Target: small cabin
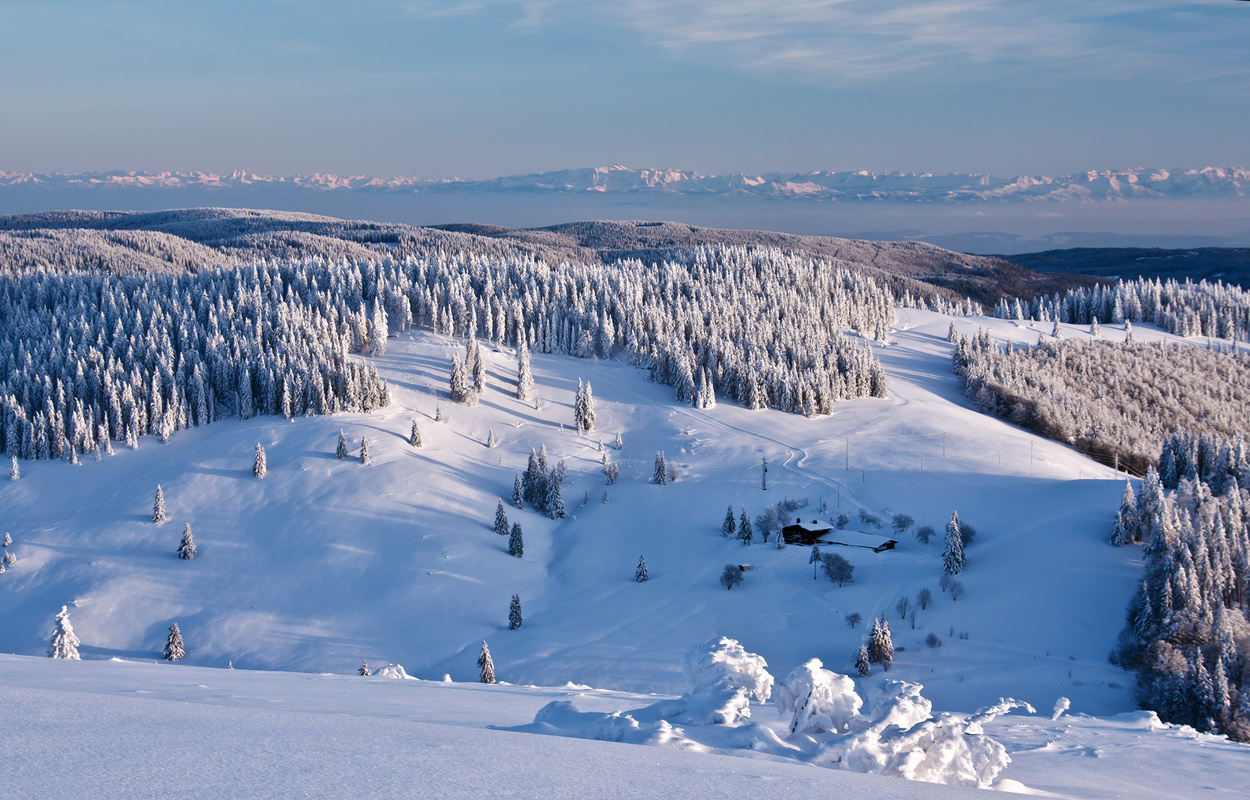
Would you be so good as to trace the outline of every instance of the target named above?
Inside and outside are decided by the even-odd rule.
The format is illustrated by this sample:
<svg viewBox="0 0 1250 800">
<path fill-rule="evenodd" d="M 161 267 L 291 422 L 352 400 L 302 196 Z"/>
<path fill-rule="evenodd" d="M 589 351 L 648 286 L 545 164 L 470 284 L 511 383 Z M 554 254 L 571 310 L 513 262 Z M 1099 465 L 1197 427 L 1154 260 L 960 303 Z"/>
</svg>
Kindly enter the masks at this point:
<svg viewBox="0 0 1250 800">
<path fill-rule="evenodd" d="M 787 544 L 793 544 L 810 545 L 818 543 L 822 536 L 829 533 L 832 529 L 830 526 L 813 519 L 809 522 L 805 522 L 800 518 L 796 518 L 795 522 L 782 528 L 782 536 Z"/>
</svg>

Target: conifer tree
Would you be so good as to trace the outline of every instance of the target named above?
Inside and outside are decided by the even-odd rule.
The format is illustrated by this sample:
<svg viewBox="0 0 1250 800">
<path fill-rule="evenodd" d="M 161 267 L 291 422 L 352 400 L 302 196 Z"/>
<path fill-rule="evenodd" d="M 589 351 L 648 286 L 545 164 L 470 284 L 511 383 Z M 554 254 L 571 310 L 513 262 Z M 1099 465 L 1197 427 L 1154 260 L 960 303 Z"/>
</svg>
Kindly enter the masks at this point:
<svg viewBox="0 0 1250 800">
<path fill-rule="evenodd" d="M 362 436 L 359 454 L 359 462 L 363 465 L 370 465 L 372 462 L 369 450 L 369 441 L 367 436 Z"/>
<path fill-rule="evenodd" d="M 614 446 L 617 451 L 623 450 L 623 442 L 622 435 L 618 432 L 616 435 Z"/>
<path fill-rule="evenodd" d="M 962 535 L 957 512 L 953 512 L 951 519 L 947 522 L 945 544 L 943 557 L 944 575 L 957 575 L 962 571 L 965 561 Z"/>
<path fill-rule="evenodd" d="M 522 341 L 518 347 L 518 374 L 517 387 L 515 396 L 519 400 L 529 400 L 533 389 L 533 378 L 531 369 L 529 349 Z"/>
<path fill-rule="evenodd" d="M 197 554 L 197 550 L 193 540 L 190 524 L 186 523 L 184 529 L 180 545 L 177 551 L 179 558 L 185 560 L 191 560 L 195 558 Z"/>
<path fill-rule="evenodd" d="M 255 452 L 253 470 L 253 476 L 257 478 L 262 478 L 266 476 L 267 472 L 266 454 L 262 445 L 258 442 L 256 445 Z"/>
<path fill-rule="evenodd" d="M 17 563 L 17 558 L 14 552 L 10 550 L 6 550 L 3 558 L 3 562 L 6 566 L 11 567 Z"/>
<path fill-rule="evenodd" d="M 575 401 L 575 424 L 579 433 L 594 431 L 596 419 L 593 394 L 589 382 L 583 384 L 580 378 Z"/>
<path fill-rule="evenodd" d="M 518 470 L 515 477 L 513 491 L 511 500 L 514 508 L 521 509 L 524 507 L 524 490 L 520 471 Z"/>
<path fill-rule="evenodd" d="M 451 400 L 458 403 L 467 404 L 471 396 L 471 392 L 464 368 L 458 356 L 454 356 L 449 381 L 449 395 Z"/>
<path fill-rule="evenodd" d="M 336 450 L 336 458 L 340 460 L 348 458 L 349 454 L 347 442 L 344 431 L 340 429 L 337 447 Z M 414 430 L 415 428 L 415 421 L 414 423 Z"/>
<path fill-rule="evenodd" d="M 884 614 L 875 621 L 867 648 L 870 663 L 881 663 L 883 667 L 887 672 L 892 661 L 894 653 L 888 621 Z"/>
<path fill-rule="evenodd" d="M 480 669 L 479 682 L 486 684 L 493 684 L 496 682 L 493 662 L 486 642 L 482 641 L 482 647 L 477 662 Z"/>
<path fill-rule="evenodd" d="M 728 505 L 727 512 L 722 525 L 722 535 L 725 539 L 735 537 L 737 529 L 735 515 L 732 509 L 732 505 Z"/>
<path fill-rule="evenodd" d="M 665 457 L 663 451 L 657 451 L 652 479 L 652 483 L 665 486 L 668 482 L 668 472 Z"/>
<path fill-rule="evenodd" d="M 415 448 L 419 448 L 423 446 L 422 439 L 419 429 L 417 419 L 413 418 L 411 422 L 410 434 L 408 439 L 408 443 Z"/>
<path fill-rule="evenodd" d="M 3 547 L 6 548 L 10 547 L 13 543 L 10 532 L 5 532 L 3 539 Z"/>
<path fill-rule="evenodd" d="M 436 408 L 434 420 L 436 422 L 442 422 L 444 418 L 441 408 L 441 404 L 436 404 Z"/>
<path fill-rule="evenodd" d="M 557 472 L 554 468 L 547 482 L 547 496 L 543 507 L 548 516 L 553 519 L 561 519 L 565 517 L 567 512 L 562 495 L 561 482 L 558 478 Z"/>
<path fill-rule="evenodd" d="M 521 524 L 518 522 L 512 525 L 508 543 L 508 553 L 517 558 L 523 558 L 523 538 Z"/>
<path fill-rule="evenodd" d="M 471 375 L 473 383 L 473 391 L 479 394 L 484 393 L 486 372 L 484 361 L 482 357 L 480 345 L 475 338 L 471 338 L 468 347 L 471 357 L 471 363 L 470 367 L 467 371 Z"/>
<path fill-rule="evenodd" d="M 167 518 L 162 488 L 158 483 L 155 497 L 153 511 L 153 522 L 156 524 L 161 524 L 165 522 Z"/>
<path fill-rule="evenodd" d="M 366 677 L 370 676 L 372 673 L 366 661 L 362 659 L 362 663 L 358 671 L 358 675 Z"/>
<path fill-rule="evenodd" d="M 859 677 L 864 678 L 870 676 L 871 672 L 871 664 L 867 647 L 861 643 L 858 651 L 855 664 Z"/>
<path fill-rule="evenodd" d="M 505 536 L 509 534 L 509 523 L 502 500 L 499 500 L 497 507 L 495 518 L 494 529 L 498 535 Z"/>
<path fill-rule="evenodd" d="M 70 622 L 67 607 L 63 606 L 60 613 L 56 615 L 48 654 L 50 658 L 69 660 L 81 660 L 77 648 L 81 643 L 76 635 Z"/>
<path fill-rule="evenodd" d="M 1115 546 L 1122 546 L 1136 541 L 1140 538 L 1137 514 L 1137 499 L 1133 490 L 1131 482 L 1126 480 L 1125 488 L 1110 538 L 1110 543 Z M 1166 448 L 1164 453 L 1171 453 Z M 1159 462 L 1163 463 L 1163 457 Z"/>
<path fill-rule="evenodd" d="M 749 544 L 753 537 L 753 532 L 751 520 L 746 513 L 745 508 L 742 507 L 738 525 L 738 531 L 737 535 L 740 540 L 744 541 L 744 543 Z"/>
<path fill-rule="evenodd" d="M 640 555 L 640 558 L 636 569 L 635 578 L 635 582 L 645 582 L 650 579 L 646 563 L 644 557 Z"/>
<path fill-rule="evenodd" d="M 496 447 L 497 443 L 492 429 L 488 429 L 488 436 L 486 444 L 486 448 L 492 449 Z"/>
<path fill-rule="evenodd" d="M 813 564 L 813 579 L 817 579 L 817 570 L 823 564 L 822 555 L 818 544 L 813 543 L 809 556 L 809 564 Z"/>
<path fill-rule="evenodd" d="M 184 643 L 178 626 L 176 622 L 170 624 L 170 627 L 166 645 L 163 652 L 163 659 L 171 662 L 179 660 L 185 657 Z"/>
<path fill-rule="evenodd" d="M 521 602 L 518 594 L 512 594 L 509 616 L 509 630 L 515 630 L 520 629 L 523 624 Z"/>
<path fill-rule="evenodd" d="M 11 461 L 10 480 L 17 481 L 20 477 L 20 472 L 18 462 L 16 456 L 11 456 Z"/>
</svg>

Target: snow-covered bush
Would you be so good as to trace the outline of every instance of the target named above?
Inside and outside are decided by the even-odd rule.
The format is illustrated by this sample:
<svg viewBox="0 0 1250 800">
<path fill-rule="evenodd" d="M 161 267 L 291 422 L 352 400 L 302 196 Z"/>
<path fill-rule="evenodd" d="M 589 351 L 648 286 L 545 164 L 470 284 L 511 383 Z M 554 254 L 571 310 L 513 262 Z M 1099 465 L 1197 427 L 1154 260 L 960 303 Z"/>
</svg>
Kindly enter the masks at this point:
<svg viewBox="0 0 1250 800">
<path fill-rule="evenodd" d="M 762 657 L 746 651 L 738 641 L 723 636 L 711 639 L 687 652 L 683 660 L 683 671 L 691 690 L 682 697 L 687 709 L 682 721 L 698 724 L 724 724 L 733 725 L 750 718 L 749 703 L 752 698 L 760 702 L 767 702 L 771 694 L 774 678 L 766 671 L 767 663 Z"/>
<path fill-rule="evenodd" d="M 782 715 L 791 717 L 789 731 L 803 733 L 845 732 L 850 721 L 857 716 L 864 701 L 857 695 L 853 679 L 824 669 L 820 659 L 811 659 L 790 672 L 776 688 L 774 702 Z"/>
</svg>

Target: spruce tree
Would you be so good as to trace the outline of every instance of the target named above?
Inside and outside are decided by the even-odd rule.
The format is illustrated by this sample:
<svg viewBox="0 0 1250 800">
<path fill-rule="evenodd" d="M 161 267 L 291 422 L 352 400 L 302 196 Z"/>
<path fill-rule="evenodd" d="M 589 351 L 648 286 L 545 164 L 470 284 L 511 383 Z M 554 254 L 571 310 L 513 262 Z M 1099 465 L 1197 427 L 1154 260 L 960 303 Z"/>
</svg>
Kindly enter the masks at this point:
<svg viewBox="0 0 1250 800">
<path fill-rule="evenodd" d="M 163 654 L 164 660 L 172 662 L 179 660 L 185 657 L 184 643 L 178 626 L 176 622 L 170 624 L 170 627 L 166 645 Z"/>
<path fill-rule="evenodd" d="M 340 429 L 337 447 L 336 450 L 336 458 L 340 460 L 348 458 L 349 454 L 347 442 L 344 431 Z"/>
<path fill-rule="evenodd" d="M 14 481 L 20 479 L 20 472 L 18 462 L 16 456 L 11 456 L 11 462 L 10 479 Z"/>
<path fill-rule="evenodd" d="M 488 437 L 486 443 L 486 448 L 492 449 L 496 447 L 497 443 L 495 437 L 493 433 L 493 429 L 488 429 Z"/>
<path fill-rule="evenodd" d="M 517 387 L 515 396 L 519 400 L 529 400 L 533 389 L 533 378 L 531 370 L 530 357 L 528 348 L 523 341 L 518 348 L 518 374 Z"/>
<path fill-rule="evenodd" d="M 880 618 L 875 619 L 867 649 L 870 663 L 881 663 L 887 672 L 892 661 L 894 652 L 888 621 L 883 614 Z"/>
<path fill-rule="evenodd" d="M 868 649 L 865 645 L 861 644 L 858 651 L 855 664 L 859 677 L 864 678 L 870 676 L 871 672 L 871 664 Z"/>
<path fill-rule="evenodd" d="M 821 551 L 818 544 L 813 543 L 809 556 L 809 564 L 813 564 L 813 579 L 815 580 L 817 576 L 817 569 L 823 564 Z"/>
<path fill-rule="evenodd" d="M 501 499 L 498 503 L 495 517 L 494 530 L 498 535 L 505 536 L 509 534 L 509 522 Z"/>
<path fill-rule="evenodd" d="M 449 394 L 451 401 L 459 403 L 468 404 L 471 394 L 470 387 L 462 364 L 458 356 L 454 356 L 449 381 Z"/>
<path fill-rule="evenodd" d="M 359 462 L 363 465 L 370 465 L 372 462 L 369 450 L 369 442 L 367 436 L 362 436 L 359 454 Z"/>
<path fill-rule="evenodd" d="M 523 623 L 522 616 L 522 610 L 519 595 L 513 594 L 511 600 L 509 615 L 509 630 L 515 630 L 520 629 Z"/>
<path fill-rule="evenodd" d="M 13 541 L 9 532 L 5 532 L 3 539 L 3 547 L 6 548 L 12 545 Z"/>
<path fill-rule="evenodd" d="M 957 512 L 953 512 L 951 519 L 947 522 L 945 544 L 943 556 L 944 575 L 957 575 L 962 571 L 965 562 L 962 533 L 960 529 L 959 520 Z"/>
<path fill-rule="evenodd" d="M 469 348 L 472 354 L 472 362 L 471 367 L 468 371 L 472 377 L 473 385 L 473 391 L 479 394 L 484 393 L 486 373 L 484 362 L 482 358 L 480 344 L 474 339 L 470 340 Z"/>
<path fill-rule="evenodd" d="M 444 418 L 441 408 L 441 404 L 436 404 L 436 408 L 434 420 L 436 422 L 442 422 Z"/>
<path fill-rule="evenodd" d="M 737 529 L 735 515 L 732 509 L 732 505 L 728 505 L 727 512 L 722 525 L 722 535 L 725 539 L 735 537 Z"/>
<path fill-rule="evenodd" d="M 419 429 L 417 420 L 413 418 L 411 424 L 410 434 L 408 439 L 408 443 L 415 448 L 419 448 L 423 446 L 421 435 Z"/>
<path fill-rule="evenodd" d="M 615 449 L 619 451 L 623 449 L 623 442 L 622 435 L 618 432 L 615 439 Z"/>
<path fill-rule="evenodd" d="M 56 615 L 48 654 L 50 658 L 69 660 L 81 660 L 77 648 L 81 643 L 76 635 L 70 622 L 67 607 L 63 606 L 60 613 Z"/>
<path fill-rule="evenodd" d="M 518 470 L 515 477 L 513 491 L 511 500 L 514 508 L 521 509 L 524 507 L 524 490 L 520 471 Z"/>
<path fill-rule="evenodd" d="M 155 497 L 153 511 L 153 515 L 152 519 L 155 524 L 161 524 L 165 522 L 167 518 L 162 488 L 158 483 Z"/>
<path fill-rule="evenodd" d="M 508 543 L 508 553 L 517 558 L 523 558 L 523 538 L 521 524 L 518 522 L 512 525 Z"/>
<path fill-rule="evenodd" d="M 652 483 L 659 485 L 666 485 L 668 482 L 668 476 L 667 465 L 663 451 L 657 451 L 652 479 Z"/>
<path fill-rule="evenodd" d="M 179 558 L 185 560 L 191 560 L 195 558 L 197 554 L 197 550 L 193 540 L 190 526 L 188 522 L 185 526 L 180 545 L 177 551 Z"/>
<path fill-rule="evenodd" d="M 646 582 L 649 578 L 649 574 L 644 557 L 641 555 L 636 569 L 635 578 L 635 582 Z"/>
<path fill-rule="evenodd" d="M 372 673 L 366 661 L 362 659 L 362 663 L 358 671 L 358 675 L 366 677 L 370 676 Z"/>
<path fill-rule="evenodd" d="M 493 662 L 486 642 L 482 641 L 482 647 L 477 662 L 480 669 L 479 682 L 486 684 L 493 684 L 496 682 Z"/>
<path fill-rule="evenodd" d="M 554 468 L 547 483 L 547 497 L 543 506 L 548 516 L 553 519 L 561 519 L 565 517 L 567 512 L 562 495 L 561 482 L 558 478 L 557 472 Z"/>
<path fill-rule="evenodd" d="M 253 476 L 257 478 L 262 478 L 266 476 L 267 472 L 266 454 L 262 445 L 258 442 L 256 445 L 255 452 L 253 470 Z"/>
<path fill-rule="evenodd" d="M 744 541 L 748 545 L 753 537 L 752 523 L 746 513 L 745 508 L 742 508 L 738 526 L 738 531 L 737 535 L 740 540 Z"/>
</svg>

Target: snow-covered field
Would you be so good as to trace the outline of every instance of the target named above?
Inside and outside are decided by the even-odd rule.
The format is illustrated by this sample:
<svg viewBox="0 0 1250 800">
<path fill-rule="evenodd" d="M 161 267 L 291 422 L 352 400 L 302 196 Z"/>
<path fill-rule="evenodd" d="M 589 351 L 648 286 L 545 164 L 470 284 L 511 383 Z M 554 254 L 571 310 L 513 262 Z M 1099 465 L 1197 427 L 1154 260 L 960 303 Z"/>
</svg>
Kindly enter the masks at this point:
<svg viewBox="0 0 1250 800">
<path fill-rule="evenodd" d="M 420 332 L 393 339 L 376 364 L 390 383 L 395 403 L 379 413 L 287 420 L 265 417 L 187 430 L 164 446 L 150 438 L 99 463 L 23 462 L 21 480 L 0 485 L 4 529 L 12 532 L 18 563 L 0 577 L 0 650 L 18 654 L 0 659 L 0 796 L 143 796 L 177 790 L 191 796 L 337 796 L 375 791 L 410 796 L 605 796 L 704 796 L 719 790 L 771 795 L 951 796 L 957 790 L 831 771 L 744 748 L 641 748 L 496 730 L 527 725 L 550 700 L 569 699 L 582 711 L 628 710 L 686 691 L 681 658 L 693 645 L 723 634 L 765 658 L 778 679 L 809 658 L 849 674 L 866 626 L 848 627 L 846 614 L 889 615 L 896 655 L 888 677 L 920 683 L 937 710 L 972 711 L 1006 696 L 1029 702 L 1043 714 L 1003 717 L 985 728 L 1012 755 L 1003 786 L 1085 797 L 1168 797 L 1240 792 L 1250 771 L 1250 748 L 1180 730 L 1155 728 L 1133 708 L 1131 676 L 1106 662 L 1141 571 L 1138 550 L 1105 545 L 1124 478 L 1073 451 L 972 411 L 949 367 L 948 316 L 903 310 L 893 345 L 875 348 L 890 379 L 890 399 L 838 403 L 832 416 L 811 418 L 726 405 L 703 411 L 674 404 L 671 391 L 625 363 L 534 356 L 539 409 L 514 399 L 515 356 L 485 349 L 489 381 L 479 404 L 469 409 L 447 400 L 447 370 L 464 343 Z M 901 512 L 940 532 L 928 546 L 907 535 L 893 552 L 838 549 L 855 567 L 855 583 L 840 587 L 814 572 L 805 547 L 744 546 L 719 535 L 727 504 L 754 516 L 783 497 L 811 499 L 803 518 L 867 511 L 884 519 Z M 566 520 L 506 508 L 524 530 L 525 556 L 516 560 L 492 529 L 497 500 L 510 500 L 515 472 L 545 443 L 553 463 L 567 458 Z M 976 527 L 958 601 L 939 590 L 942 527 L 953 511 Z M 52 616 L 67 604 L 88 664 L 44 660 Z M 595 387 L 598 429 L 583 437 L 573 430 L 572 401 L 579 377 Z M 115 663 L 101 659 L 156 660 L 171 621 L 183 630 L 188 656 L 177 665 Z M 489 642 L 500 681 L 562 689 L 470 686 L 482 640 Z M 1001 338 L 1036 343 L 1038 329 L 1002 320 L 958 319 L 962 332 L 988 326 Z M 395 662 L 426 683 L 354 676 L 363 659 L 375 667 Z M 340 428 L 354 445 L 369 436 L 372 465 L 334 458 Z M 924 587 L 937 598 L 911 625 L 894 607 Z M 648 483 L 659 449 L 682 475 L 667 487 Z M 727 563 L 752 565 L 740 587 L 727 592 L 716 580 Z M 190 523 L 201 555 L 188 563 L 174 555 L 185 522 Z M 622 474 L 610 488 L 601 474 L 599 440 Z M 156 484 L 162 485 L 170 521 L 150 522 Z M 525 626 L 508 631 L 509 598 L 521 597 Z M 267 448 L 268 476 L 251 477 L 256 442 Z M 1071 716 L 1047 720 L 1058 697 L 1071 698 Z M 752 719 L 785 728 L 775 711 L 758 708 Z M 419 450 L 405 442 L 414 416 L 425 443 Z M 651 581 L 633 581 L 639 555 L 645 556 Z M 761 458 L 769 460 L 768 491 L 761 490 Z M 1163 335 L 1137 327 L 1138 341 Z"/>
</svg>

